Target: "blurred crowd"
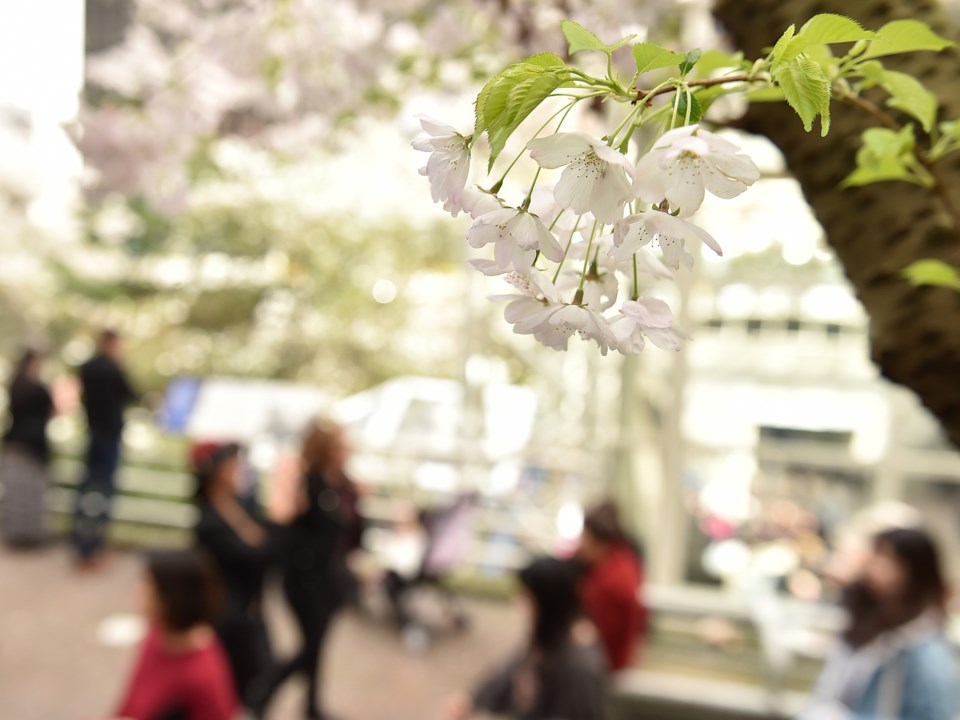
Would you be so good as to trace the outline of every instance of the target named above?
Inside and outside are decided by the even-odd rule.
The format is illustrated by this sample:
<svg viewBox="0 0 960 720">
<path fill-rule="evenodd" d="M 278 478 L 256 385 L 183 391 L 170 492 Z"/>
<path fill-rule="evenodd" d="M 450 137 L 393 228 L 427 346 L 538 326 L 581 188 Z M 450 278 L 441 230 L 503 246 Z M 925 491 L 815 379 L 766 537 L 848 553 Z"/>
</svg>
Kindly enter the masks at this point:
<svg viewBox="0 0 960 720">
<path fill-rule="evenodd" d="M 235 443 L 197 442 L 187 458 L 194 477 L 197 515 L 191 548 L 150 552 L 145 559 L 140 603 L 148 629 L 117 706 L 101 716 L 139 720 L 226 720 L 267 717 L 278 690 L 297 675 L 306 681 L 303 718 L 330 718 L 323 691 L 325 643 L 342 609 L 360 603 L 366 580 L 356 559 L 364 543 L 365 522 L 360 503 L 364 490 L 347 471 L 351 449 L 346 432 L 334 424 L 317 421 L 304 430 L 291 483 L 276 483 L 267 507 L 260 504 L 246 469 L 245 448 Z M 616 505 L 606 500 L 587 511 L 575 554 L 565 557 L 538 557 L 515 576 L 526 611 L 526 628 L 501 663 L 439 710 L 447 720 L 462 720 L 480 714 L 524 720 L 601 720 L 608 717 L 613 676 L 638 664 L 649 621 L 641 599 L 644 580 L 642 553 L 623 528 Z M 838 578 L 847 619 L 802 717 L 806 720 L 871 719 L 950 720 L 956 713 L 953 651 L 945 632 L 951 593 L 942 571 L 937 545 L 921 527 L 894 527 L 875 532 L 868 548 Z M 88 432 L 83 474 L 78 483 L 69 538 L 78 571 L 96 573 L 105 560 L 105 540 L 121 457 L 125 407 L 139 399 L 123 368 L 121 337 L 109 330 L 101 334 L 95 355 L 78 369 Z M 0 533 L 12 548 L 48 543 L 45 497 L 51 455 L 45 428 L 56 410 L 54 399 L 42 379 L 42 353 L 26 351 L 9 382 L 9 422 L 0 459 Z M 397 561 L 379 575 L 392 619 L 401 632 L 414 628 L 417 608 L 409 601 L 412 588 L 443 587 L 443 575 L 461 561 L 477 497 L 468 493 L 448 503 L 398 519 L 392 543 Z M 299 646 L 288 657 L 276 657 L 264 611 L 265 583 L 275 576 L 298 629 Z"/>
</svg>

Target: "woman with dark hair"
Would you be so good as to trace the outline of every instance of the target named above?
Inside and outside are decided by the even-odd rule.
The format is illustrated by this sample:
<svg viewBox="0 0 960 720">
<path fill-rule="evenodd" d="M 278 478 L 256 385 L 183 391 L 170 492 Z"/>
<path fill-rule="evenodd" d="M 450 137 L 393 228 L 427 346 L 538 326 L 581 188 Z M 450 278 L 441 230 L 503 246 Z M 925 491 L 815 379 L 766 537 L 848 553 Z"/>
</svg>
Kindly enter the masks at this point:
<svg viewBox="0 0 960 720">
<path fill-rule="evenodd" d="M 954 685 L 955 678 L 953 653 L 944 635 L 948 590 L 940 569 L 939 553 L 931 538 L 920 529 L 893 529 L 877 534 L 872 550 L 859 579 L 847 588 L 845 604 L 849 614 L 849 624 L 840 643 L 824 667 L 810 709 L 802 715 L 803 720 L 842 720 L 892 718 L 900 720 L 953 720 L 956 707 Z"/>
<path fill-rule="evenodd" d="M 3 498 L 0 530 L 8 543 L 17 546 L 29 546 L 41 544 L 47 538 L 45 498 L 48 481 L 49 449 L 46 431 L 54 406 L 50 392 L 40 379 L 43 356 L 34 350 L 27 350 L 17 365 L 8 388 L 10 424 L 4 436 L 3 454 L 0 458 L 0 482 Z"/>
<path fill-rule="evenodd" d="M 577 589 L 578 569 L 571 563 L 551 558 L 545 558 L 534 562 L 519 573 L 519 579 L 532 613 L 532 620 L 527 642 L 520 654 L 481 684 L 471 697 L 458 697 L 451 704 L 448 714 L 449 720 L 463 720 L 475 712 L 484 712 L 517 720 L 602 720 L 605 715 L 605 686 L 603 663 L 593 637 L 593 629 L 582 621 Z"/>
<path fill-rule="evenodd" d="M 144 612 L 150 627 L 117 714 L 128 720 L 231 720 L 237 716 L 238 705 L 226 656 L 210 624 L 217 602 L 217 588 L 209 567 L 202 557 L 191 551 L 152 552 L 148 557 L 143 587 Z"/>
<path fill-rule="evenodd" d="M 310 427 L 304 437 L 302 452 L 303 475 L 297 499 L 298 513 L 289 527 L 286 561 L 283 566 L 283 586 L 288 603 L 294 614 L 301 633 L 301 647 L 289 660 L 276 668 L 259 699 L 258 707 L 263 711 L 278 688 L 292 675 L 301 674 L 307 679 L 306 718 L 326 718 L 319 698 L 321 665 L 324 642 L 331 624 L 338 611 L 356 597 L 356 582 L 348 566 L 348 555 L 360 546 L 363 522 L 358 510 L 358 491 L 344 469 L 349 456 L 349 446 L 343 429 L 332 425 L 318 424 Z"/>
<path fill-rule="evenodd" d="M 596 506 L 586 514 L 577 558 L 586 568 L 579 587 L 584 612 L 598 630 L 606 656 L 608 668 L 614 673 L 629 666 L 646 627 L 646 611 L 640 601 L 643 573 L 639 556 L 622 527 L 616 505 L 611 502 L 605 502 Z"/>
<path fill-rule="evenodd" d="M 241 448 L 234 443 L 220 445 L 210 443 L 195 446 L 191 459 L 197 479 L 197 496 L 199 519 L 195 530 L 197 544 L 210 558 L 222 581 L 224 589 L 224 605 L 213 623 L 229 658 L 237 690 L 246 705 L 252 705 L 251 697 L 258 689 L 272 663 L 269 640 L 262 612 L 262 592 L 264 576 L 270 564 L 279 554 L 279 539 L 275 528 L 260 518 L 254 508 L 240 500 L 240 464 Z"/>
</svg>

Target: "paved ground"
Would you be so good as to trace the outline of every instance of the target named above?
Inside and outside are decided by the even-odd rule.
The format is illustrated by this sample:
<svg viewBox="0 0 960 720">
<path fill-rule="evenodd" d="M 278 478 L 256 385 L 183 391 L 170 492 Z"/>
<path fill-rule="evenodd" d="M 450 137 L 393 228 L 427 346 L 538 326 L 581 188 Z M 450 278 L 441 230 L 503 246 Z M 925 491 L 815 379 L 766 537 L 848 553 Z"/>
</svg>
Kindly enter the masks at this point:
<svg viewBox="0 0 960 720">
<path fill-rule="evenodd" d="M 127 644 L 111 644 L 104 634 L 123 634 L 125 617 L 136 612 L 136 586 L 140 570 L 136 555 L 116 554 L 108 566 L 95 575 L 79 575 L 70 568 L 67 555 L 61 547 L 28 553 L 14 553 L 0 548 L 0 719 L 5 720 L 97 720 L 106 716 L 117 701 L 130 668 L 135 648 Z M 450 694 L 468 685 L 517 642 L 523 622 L 518 606 L 510 604 L 471 601 L 468 605 L 473 627 L 465 634 L 440 637 L 422 657 L 406 653 L 395 632 L 374 618 L 350 614 L 343 616 L 334 630 L 326 660 L 329 709 L 346 720 L 432 720 Z M 269 616 L 278 652 L 287 652 L 295 641 L 290 620 L 278 597 L 270 597 Z M 270 720 L 299 720 L 303 686 L 290 684 L 278 698 Z"/>
</svg>

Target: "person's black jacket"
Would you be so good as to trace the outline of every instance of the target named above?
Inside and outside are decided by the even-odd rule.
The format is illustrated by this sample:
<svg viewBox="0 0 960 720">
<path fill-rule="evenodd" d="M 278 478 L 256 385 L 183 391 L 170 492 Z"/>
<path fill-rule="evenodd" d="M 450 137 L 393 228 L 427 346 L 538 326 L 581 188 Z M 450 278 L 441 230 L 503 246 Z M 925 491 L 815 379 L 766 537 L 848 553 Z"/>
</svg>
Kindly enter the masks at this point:
<svg viewBox="0 0 960 720">
<path fill-rule="evenodd" d="M 324 594 L 327 600 L 336 605 L 348 602 L 355 592 L 355 581 L 347 566 L 347 552 L 355 547 L 359 518 L 356 514 L 356 493 L 350 487 L 340 490 L 333 488 L 319 473 L 309 473 L 305 476 L 307 501 L 305 509 L 289 526 L 289 549 L 284 566 L 286 579 Z"/>
<path fill-rule="evenodd" d="M 10 425 L 4 437 L 6 443 L 17 446 L 45 464 L 49 461 L 49 448 L 46 429 L 54 408 L 51 396 L 47 388 L 40 382 L 21 377 L 12 384 L 9 399 Z"/>
<path fill-rule="evenodd" d="M 81 366 L 79 374 L 83 388 L 83 402 L 92 434 L 108 437 L 119 437 L 123 429 L 123 415 L 125 406 L 136 400 L 137 396 L 129 383 L 125 373 L 117 361 L 105 354 L 98 354 Z"/>
<path fill-rule="evenodd" d="M 220 615 L 226 619 L 259 613 L 264 577 L 271 564 L 282 554 L 280 530 L 266 523 L 262 523 L 267 533 L 267 540 L 261 545 L 250 545 L 239 535 L 211 504 L 201 501 L 198 505 L 200 516 L 195 530 L 197 545 L 208 555 L 220 576 L 224 592 L 223 605 Z"/>
</svg>

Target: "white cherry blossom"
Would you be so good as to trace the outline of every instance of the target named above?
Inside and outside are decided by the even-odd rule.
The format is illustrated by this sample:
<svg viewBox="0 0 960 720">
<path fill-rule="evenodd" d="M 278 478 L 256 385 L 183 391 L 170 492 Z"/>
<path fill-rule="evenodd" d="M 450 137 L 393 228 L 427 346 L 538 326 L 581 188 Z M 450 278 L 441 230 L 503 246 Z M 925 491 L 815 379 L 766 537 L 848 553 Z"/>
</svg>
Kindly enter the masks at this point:
<svg viewBox="0 0 960 720">
<path fill-rule="evenodd" d="M 691 125 L 669 131 L 656 142 L 652 150 L 641 158 L 636 168 L 635 183 L 636 195 L 645 201 L 658 205 L 666 200 L 673 211 L 684 217 L 689 217 L 699 209 L 706 190 L 723 199 L 734 198 L 759 179 L 760 173 L 753 161 L 734 144 L 696 125 Z"/>
<path fill-rule="evenodd" d="M 543 344 L 556 350 L 567 350 L 569 338 L 575 331 L 564 327 L 555 327 L 549 320 L 556 312 L 563 308 L 558 289 L 544 273 L 533 269 L 524 273 L 510 273 L 505 279 L 520 293 L 490 297 L 494 301 L 504 301 L 508 303 L 504 311 L 505 320 L 512 325 L 515 333 L 532 335 Z"/>
<path fill-rule="evenodd" d="M 576 332 L 580 334 L 581 338 L 594 340 L 600 348 L 601 354 L 606 355 L 610 347 L 616 347 L 617 339 L 613 333 L 607 320 L 599 313 L 586 307 L 574 305 L 566 305 L 550 315 L 549 323 L 560 332 Z"/>
<path fill-rule="evenodd" d="M 537 216 L 524 210 L 519 210 L 512 208 L 499 208 L 478 217 L 468 230 L 467 237 L 469 244 L 476 249 L 494 243 L 494 261 L 504 270 L 526 271 L 532 265 L 538 249 L 547 259 L 557 263 L 563 258 L 563 250 L 554 236 Z"/>
<path fill-rule="evenodd" d="M 459 198 L 465 187 L 470 168 L 470 155 L 469 138 L 459 133 L 455 128 L 424 116 L 420 117 L 421 126 L 428 136 L 414 140 L 411 145 L 416 150 L 431 153 L 426 165 L 419 170 L 420 174 L 428 177 L 434 202 L 445 202 L 445 209 L 451 212 L 459 205 Z M 454 205 L 447 206 L 452 200 Z"/>
<path fill-rule="evenodd" d="M 569 268 L 562 273 L 558 285 L 561 292 L 572 297 L 573 293 L 579 285 L 581 273 L 588 246 L 590 247 L 591 256 L 583 288 L 582 305 L 595 311 L 602 312 L 613 306 L 619 293 L 619 280 L 617 276 L 617 264 L 609 254 L 611 235 L 606 235 L 591 244 L 585 241 L 574 243 L 568 251 Z"/>
<path fill-rule="evenodd" d="M 560 180 L 554 188 L 555 199 L 561 207 L 568 208 L 581 215 L 590 212 L 602 223 L 611 224 L 622 218 L 624 205 L 635 196 L 631 183 L 634 178 L 635 168 L 623 154 L 599 140 L 581 132 L 560 133 L 531 141 L 527 145 L 531 156 L 541 167 L 550 169 L 565 167 Z"/>
<path fill-rule="evenodd" d="M 688 335 L 681 330 L 673 326 L 673 317 L 670 308 L 664 301 L 650 297 L 644 297 L 637 300 L 625 301 L 621 307 L 620 316 L 610 325 L 611 331 L 615 338 L 614 347 L 623 354 L 639 354 L 645 348 L 645 338 L 661 349 L 679 350 L 683 339 L 688 339 Z"/>
<path fill-rule="evenodd" d="M 444 209 L 456 218 L 461 210 L 468 214 L 471 218 L 475 219 L 484 214 L 500 208 L 502 206 L 497 196 L 490 193 L 472 188 L 464 188 L 462 191 L 449 198 L 444 204 Z"/>
<path fill-rule="evenodd" d="M 627 261 L 637 251 L 647 245 L 654 243 L 660 246 L 665 264 L 677 270 L 681 263 L 688 268 L 693 267 L 693 255 L 686 247 L 686 241 L 700 240 L 718 255 L 722 255 L 722 249 L 714 238 L 704 230 L 691 222 L 664 212 L 653 210 L 629 216 L 617 224 L 614 229 L 614 258 L 619 261 Z"/>
</svg>

